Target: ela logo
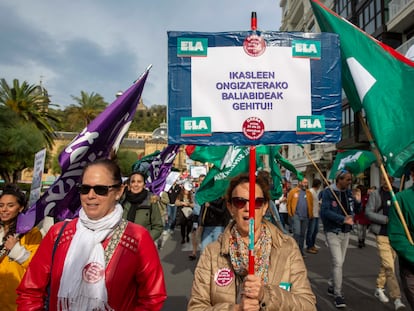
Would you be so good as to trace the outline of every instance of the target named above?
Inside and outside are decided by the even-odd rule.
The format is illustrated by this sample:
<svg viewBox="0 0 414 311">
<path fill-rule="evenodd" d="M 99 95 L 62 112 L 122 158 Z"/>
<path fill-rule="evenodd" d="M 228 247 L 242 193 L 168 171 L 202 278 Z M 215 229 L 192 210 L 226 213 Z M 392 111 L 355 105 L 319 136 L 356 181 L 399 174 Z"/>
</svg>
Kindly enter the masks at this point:
<svg viewBox="0 0 414 311">
<path fill-rule="evenodd" d="M 208 44 L 208 39 L 206 38 L 177 38 L 177 56 L 182 57 L 193 57 L 191 56 L 205 57 L 207 56 Z"/>
<path fill-rule="evenodd" d="M 323 134 L 326 132 L 325 125 L 325 116 L 321 115 L 322 116 L 297 116 L 297 134 Z"/>
<path fill-rule="evenodd" d="M 319 59 L 321 58 L 321 43 L 320 41 L 308 40 L 293 40 L 292 45 L 292 56 L 295 57 Z"/>
<path fill-rule="evenodd" d="M 181 120 L 181 136 L 211 136 L 211 118 L 209 117 L 196 117 L 190 118 L 186 117 L 182 117 Z"/>
</svg>

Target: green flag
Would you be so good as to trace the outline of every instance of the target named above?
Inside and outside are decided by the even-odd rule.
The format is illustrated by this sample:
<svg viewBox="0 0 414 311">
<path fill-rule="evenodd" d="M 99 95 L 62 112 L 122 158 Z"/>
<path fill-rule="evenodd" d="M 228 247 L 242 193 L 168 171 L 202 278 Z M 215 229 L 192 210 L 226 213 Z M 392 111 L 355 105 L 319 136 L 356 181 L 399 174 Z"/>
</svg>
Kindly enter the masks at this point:
<svg viewBox="0 0 414 311">
<path fill-rule="evenodd" d="M 196 193 L 196 199 L 199 205 L 208 202 L 210 202 L 224 195 L 231 179 L 241 173 L 248 172 L 249 170 L 249 155 L 250 151 L 248 147 L 227 147 L 227 152 L 225 156 L 226 160 L 223 164 L 222 170 L 220 167 L 214 166 L 210 169 Z"/>
<path fill-rule="evenodd" d="M 275 161 L 288 170 L 296 175 L 299 181 L 302 181 L 304 177 L 302 173 L 295 168 L 294 165 L 281 155 L 281 154 L 278 149 L 277 152 L 274 153 L 274 157 Z"/>
<path fill-rule="evenodd" d="M 388 173 L 397 177 L 401 176 L 408 163 L 414 160 L 414 123 L 412 119 L 414 112 L 414 63 L 388 46 L 376 40 L 332 11 L 316 0 L 311 0 L 311 4 L 318 23 L 322 31 L 337 33 L 340 37 L 340 43 L 342 63 L 342 79 L 343 87 L 353 110 L 357 112 L 363 108 L 366 114 L 369 126 L 378 148 L 384 158 Z"/>
<path fill-rule="evenodd" d="M 280 150 L 280 146 L 271 146 L 269 152 L 269 160 L 270 172 L 273 182 L 273 186 L 270 191 L 271 197 L 272 200 L 276 200 L 280 198 L 283 192 L 282 185 L 282 178 L 279 166 L 277 161 L 275 160 L 280 156 L 281 158 Z"/>
<path fill-rule="evenodd" d="M 226 146 L 225 153 L 223 148 L 208 146 L 193 146 L 186 151 L 191 159 L 215 164 L 209 171 L 203 182 L 197 192 L 196 195 L 197 202 L 200 204 L 214 200 L 225 194 L 227 188 L 231 179 L 241 173 L 245 173 L 249 172 L 249 167 L 250 163 L 249 159 L 250 147 Z M 301 173 L 297 171 L 291 163 L 281 156 L 280 151 L 280 146 L 258 145 L 256 148 L 256 171 L 263 170 L 264 166 L 262 155 L 269 155 L 269 160 L 270 172 L 273 184 L 271 190 L 271 199 L 278 199 L 282 193 L 281 176 L 279 163 L 295 173 L 296 173 L 300 179 Z"/>
<path fill-rule="evenodd" d="M 227 152 L 229 147 L 227 146 L 205 146 L 187 145 L 185 148 L 186 153 L 190 159 L 204 163 L 211 163 L 215 166 L 220 168 Z"/>
<path fill-rule="evenodd" d="M 364 150 L 346 150 L 348 151 L 338 152 L 334 161 L 329 178 L 330 179 L 334 179 L 337 171 L 344 169 L 354 174 L 358 174 L 361 173 L 371 166 L 376 160 L 375 156 L 372 152 Z"/>
<path fill-rule="evenodd" d="M 145 174 L 146 176 L 148 175 L 148 171 L 150 167 L 152 162 L 161 152 L 158 150 L 157 150 L 152 153 L 145 156 L 133 163 L 132 168 L 132 172 L 141 172 Z"/>
</svg>

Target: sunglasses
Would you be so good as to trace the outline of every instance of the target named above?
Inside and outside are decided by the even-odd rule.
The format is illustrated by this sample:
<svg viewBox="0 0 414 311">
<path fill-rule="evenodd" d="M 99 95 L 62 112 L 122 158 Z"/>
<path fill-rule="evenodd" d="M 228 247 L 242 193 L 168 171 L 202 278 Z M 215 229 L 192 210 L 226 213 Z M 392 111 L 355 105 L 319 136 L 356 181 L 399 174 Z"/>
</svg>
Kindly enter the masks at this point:
<svg viewBox="0 0 414 311">
<path fill-rule="evenodd" d="M 85 195 L 89 193 L 92 188 L 97 195 L 106 196 L 112 187 L 113 188 L 117 188 L 121 186 L 121 184 L 116 184 L 108 186 L 102 185 L 98 185 L 92 186 L 84 184 L 79 184 L 81 185 L 77 185 L 78 192 L 81 194 Z"/>
<path fill-rule="evenodd" d="M 244 208 L 244 207 L 249 200 L 241 197 L 232 197 L 230 201 L 233 206 L 239 209 Z M 255 209 L 260 209 L 266 201 L 264 197 L 259 197 L 255 198 Z"/>
</svg>

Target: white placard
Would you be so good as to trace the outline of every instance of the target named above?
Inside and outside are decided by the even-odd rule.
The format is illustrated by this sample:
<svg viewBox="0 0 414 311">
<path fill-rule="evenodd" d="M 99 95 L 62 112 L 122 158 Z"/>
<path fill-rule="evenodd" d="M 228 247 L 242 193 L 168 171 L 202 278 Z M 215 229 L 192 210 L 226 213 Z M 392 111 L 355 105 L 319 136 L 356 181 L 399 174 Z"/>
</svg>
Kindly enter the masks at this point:
<svg viewBox="0 0 414 311">
<path fill-rule="evenodd" d="M 266 52 L 261 56 L 256 58 L 248 55 L 244 52 L 243 47 L 209 47 L 208 57 L 192 58 L 191 69 L 192 107 L 192 117 L 199 117 L 210 116 L 212 121 L 212 132 L 241 132 L 243 122 L 250 117 L 258 117 L 264 122 L 266 131 L 296 131 L 296 115 L 311 115 L 311 74 L 309 58 L 292 58 L 292 47 L 267 47 Z"/>
</svg>

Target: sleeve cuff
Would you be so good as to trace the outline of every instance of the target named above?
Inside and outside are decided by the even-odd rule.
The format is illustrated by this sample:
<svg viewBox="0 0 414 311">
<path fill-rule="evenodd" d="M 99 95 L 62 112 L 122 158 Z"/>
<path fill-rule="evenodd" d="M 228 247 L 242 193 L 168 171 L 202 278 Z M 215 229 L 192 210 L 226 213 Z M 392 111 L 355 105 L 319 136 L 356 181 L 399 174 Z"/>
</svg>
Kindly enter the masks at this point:
<svg viewBox="0 0 414 311">
<path fill-rule="evenodd" d="M 24 263 L 30 256 L 30 252 L 23 246 L 18 241 L 10 251 L 8 255 L 8 257 L 12 260 L 17 262 L 20 264 Z"/>
<path fill-rule="evenodd" d="M 265 288 L 262 300 L 259 301 L 259 305 L 260 309 L 258 310 L 263 311 L 267 310 L 266 305 L 266 301 L 268 301 L 269 297 L 268 293 L 266 289 L 267 288 Z"/>
</svg>

